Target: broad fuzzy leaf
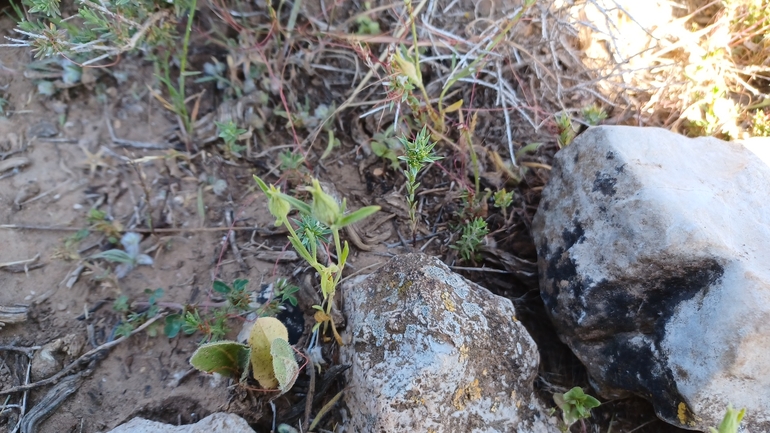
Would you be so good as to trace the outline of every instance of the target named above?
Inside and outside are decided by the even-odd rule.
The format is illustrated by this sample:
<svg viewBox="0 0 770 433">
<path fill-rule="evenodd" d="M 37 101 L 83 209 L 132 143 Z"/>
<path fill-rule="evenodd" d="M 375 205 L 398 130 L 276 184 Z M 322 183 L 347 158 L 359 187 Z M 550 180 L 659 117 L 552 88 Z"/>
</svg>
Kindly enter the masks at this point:
<svg viewBox="0 0 770 433">
<path fill-rule="evenodd" d="M 277 338 L 281 338 L 288 341 L 288 329 L 278 320 L 271 317 L 261 317 L 255 322 L 251 329 L 248 341 L 251 350 L 251 354 L 250 358 L 254 377 L 264 389 L 275 389 L 280 385 L 275 376 L 273 365 L 271 351 L 271 343 Z"/>
<path fill-rule="evenodd" d="M 232 341 L 221 341 L 202 345 L 195 351 L 190 360 L 190 364 L 197 369 L 209 373 L 216 373 L 236 379 L 240 379 L 243 373 L 248 367 L 250 350 L 248 346 Z"/>
</svg>

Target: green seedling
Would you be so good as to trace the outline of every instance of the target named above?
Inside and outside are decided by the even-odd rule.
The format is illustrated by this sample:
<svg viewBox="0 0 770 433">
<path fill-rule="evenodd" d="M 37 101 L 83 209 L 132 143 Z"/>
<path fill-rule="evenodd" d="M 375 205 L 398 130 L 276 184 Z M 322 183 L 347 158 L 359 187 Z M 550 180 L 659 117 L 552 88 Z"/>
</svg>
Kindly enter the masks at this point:
<svg viewBox="0 0 770 433">
<path fill-rule="evenodd" d="M 286 124 L 289 128 L 293 125 L 298 128 L 303 128 L 307 130 L 311 130 L 319 126 L 329 115 L 335 111 L 335 105 L 319 104 L 311 113 L 310 108 L 310 98 L 306 96 L 304 105 L 297 103 L 293 112 L 288 113 L 284 110 L 276 109 L 273 113 L 290 121 Z M 321 126 L 323 130 L 328 131 L 332 129 L 332 118 Z"/>
<path fill-rule="evenodd" d="M 142 265 L 153 266 L 153 259 L 149 256 L 145 254 L 141 254 L 139 248 L 139 243 L 141 239 L 140 234 L 129 232 L 122 236 L 121 240 L 124 250 L 114 249 L 101 252 L 90 257 L 92 259 L 103 259 L 113 263 L 118 263 L 115 272 L 117 278 L 119 279 L 124 277 L 137 266 Z"/>
<path fill-rule="evenodd" d="M 757 137 L 770 137 L 770 116 L 767 115 L 764 110 L 760 109 L 761 110 L 757 110 L 751 118 L 752 132 L 752 136 Z"/>
<path fill-rule="evenodd" d="M 373 153 L 379 157 L 390 161 L 391 168 L 395 170 L 400 167 L 398 156 L 403 152 L 403 147 L 400 140 L 397 137 L 393 136 L 394 126 L 390 125 L 384 132 L 378 132 L 373 135 L 370 145 Z"/>
<path fill-rule="evenodd" d="M 263 317 L 256 320 L 250 331 L 247 346 L 233 341 L 223 341 L 205 344 L 199 347 L 191 358 L 190 363 L 194 368 L 209 373 L 219 373 L 235 379 L 245 380 L 250 364 L 252 375 L 264 389 L 278 389 L 282 395 L 287 392 L 293 385 L 299 371 L 294 350 L 288 342 L 288 332 L 285 326 L 275 318 Z"/>
<path fill-rule="evenodd" d="M 239 310 L 249 310 L 250 294 L 245 290 L 249 280 L 241 279 L 236 279 L 231 286 L 219 280 L 213 281 L 212 288 L 214 292 L 224 295 L 229 305 Z"/>
<path fill-rule="evenodd" d="M 565 393 L 554 393 L 554 400 L 558 407 L 562 410 L 563 420 L 567 430 L 573 424 L 579 420 L 581 421 L 590 417 L 590 410 L 599 406 L 600 402 L 596 398 L 584 393 L 581 387 L 575 387 Z"/>
<path fill-rule="evenodd" d="M 409 215 L 411 223 L 411 231 L 413 239 L 416 235 L 417 219 L 416 208 L 417 210 L 416 191 L 420 184 L 417 180 L 418 173 L 427 165 L 443 158 L 436 156 L 434 152 L 435 142 L 431 142 L 429 133 L 425 126 L 418 134 L 414 140 L 410 140 L 404 137 L 400 139 L 406 154 L 397 158 L 406 162 L 407 167 L 403 172 L 406 178 L 407 200 L 409 208 Z"/>
<path fill-rule="evenodd" d="M 121 323 L 115 328 L 115 335 L 120 337 L 125 336 L 129 336 L 134 329 L 158 314 L 159 310 L 158 302 L 163 297 L 164 293 L 163 289 L 159 288 L 155 290 L 147 289 L 144 291 L 149 297 L 148 303 L 149 307 L 144 311 L 140 313 L 130 311 L 130 306 L 128 302 L 128 298 L 124 295 L 119 296 L 115 301 L 113 305 L 113 310 L 121 314 L 122 318 Z M 147 330 L 148 334 L 152 337 L 157 336 L 157 329 L 153 326 Z"/>
<path fill-rule="evenodd" d="M 582 115 L 584 120 L 588 125 L 593 126 L 599 125 L 601 121 L 607 119 L 607 113 L 601 108 L 597 104 L 592 104 L 582 109 Z"/>
<path fill-rule="evenodd" d="M 318 181 L 313 178 L 312 187 L 306 187 L 305 191 L 310 192 L 313 201 L 309 204 L 281 192 L 280 188 L 273 185 L 268 185 L 258 177 L 253 177 L 268 199 L 268 209 L 276 219 L 275 226 L 283 225 L 289 232 L 289 240 L 297 253 L 312 267 L 319 273 L 324 304 L 313 306 L 317 311 L 315 316 L 317 321 L 314 331 L 322 324 L 330 323 L 334 335 L 338 343 L 342 346 L 342 341 L 331 318 L 332 301 L 341 278 L 349 252 L 348 242 L 341 242 L 339 232 L 345 227 L 367 218 L 379 210 L 380 206 L 368 206 L 348 214 L 346 212 L 346 199 L 339 203 L 322 189 Z M 298 234 L 288 217 L 292 209 L 297 209 L 302 217 L 312 216 L 317 222 L 330 229 L 337 261 L 325 264 L 318 261 L 319 238 L 314 230 L 302 230 L 303 238 Z"/>
<path fill-rule="evenodd" d="M 327 146 L 322 155 L 320 159 L 322 160 L 326 158 L 330 155 L 334 148 L 338 148 L 341 144 L 338 138 L 335 137 L 333 129 L 329 128 L 328 131 L 328 135 Z"/>
<path fill-rule="evenodd" d="M 507 208 L 511 206 L 513 201 L 513 191 L 507 192 L 505 188 L 504 189 L 499 190 L 493 194 L 494 206 L 502 210 L 504 218 L 508 219 L 507 218 Z"/>
<path fill-rule="evenodd" d="M 576 135 L 576 130 L 573 125 L 571 118 L 565 113 L 563 113 L 555 117 L 556 124 L 559 132 L 558 141 L 560 148 L 565 147 L 572 143 Z"/>
<path fill-rule="evenodd" d="M 297 234 L 305 248 L 309 251 L 313 248 L 318 248 L 330 243 L 329 235 L 332 233 L 329 228 L 314 218 L 313 215 L 305 214 L 298 220 L 293 218 L 292 221 L 297 225 Z M 315 246 L 311 245 L 312 240 L 317 244 Z"/>
<path fill-rule="evenodd" d="M 223 139 L 224 143 L 223 151 L 227 159 L 240 158 L 242 157 L 241 152 L 247 149 L 247 146 L 237 144 L 238 141 L 248 139 L 251 135 L 247 130 L 237 127 L 235 123 L 231 120 L 227 122 L 214 122 L 219 132 L 218 136 Z"/>
<path fill-rule="evenodd" d="M 745 408 L 738 410 L 735 409 L 729 404 L 724 417 L 718 428 L 709 427 L 709 433 L 737 433 L 742 419 L 745 415 Z"/>
<path fill-rule="evenodd" d="M 465 262 L 476 262 L 478 259 L 478 248 L 483 242 L 485 237 L 489 232 L 486 221 L 477 217 L 470 222 L 465 224 L 462 229 L 462 234 L 460 238 L 451 248 L 457 250 Z"/>
</svg>

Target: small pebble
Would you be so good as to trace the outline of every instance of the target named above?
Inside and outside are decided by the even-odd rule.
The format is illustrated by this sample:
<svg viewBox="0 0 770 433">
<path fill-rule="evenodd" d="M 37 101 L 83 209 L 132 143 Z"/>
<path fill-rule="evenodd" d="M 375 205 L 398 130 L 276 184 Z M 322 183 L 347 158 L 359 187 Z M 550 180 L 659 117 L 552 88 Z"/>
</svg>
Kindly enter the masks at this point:
<svg viewBox="0 0 770 433">
<path fill-rule="evenodd" d="M 60 311 L 62 311 L 66 310 L 67 307 L 66 304 L 62 303 L 60 303 L 57 305 L 57 309 Z"/>
<path fill-rule="evenodd" d="M 373 175 L 377 177 L 379 177 L 383 175 L 384 171 L 382 168 L 375 168 L 372 172 Z"/>
<path fill-rule="evenodd" d="M 26 301 L 28 301 L 32 299 L 32 296 L 31 295 L 27 295 L 24 299 Z"/>
<path fill-rule="evenodd" d="M 83 205 L 82 205 L 78 203 L 77 203 L 73 205 L 73 207 L 75 210 L 79 210 L 83 208 Z"/>
</svg>

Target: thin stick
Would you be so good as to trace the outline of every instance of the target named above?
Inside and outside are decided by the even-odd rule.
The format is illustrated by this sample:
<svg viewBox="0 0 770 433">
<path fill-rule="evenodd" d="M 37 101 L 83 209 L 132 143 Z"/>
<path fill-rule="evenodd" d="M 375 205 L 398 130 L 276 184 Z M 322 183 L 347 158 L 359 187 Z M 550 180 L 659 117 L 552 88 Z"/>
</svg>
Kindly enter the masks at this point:
<svg viewBox="0 0 770 433">
<path fill-rule="evenodd" d="M 307 367 L 306 372 L 310 377 L 310 381 L 307 394 L 306 395 L 305 414 L 301 425 L 302 427 L 302 431 L 308 431 L 309 421 L 312 409 L 313 403 L 313 398 L 315 391 L 315 374 L 314 365 L 312 361 L 307 362 Z M 311 359 L 309 351 L 305 351 L 305 355 L 309 361 Z"/>
<path fill-rule="evenodd" d="M 0 268 L 9 267 L 17 265 L 21 265 L 28 264 L 32 263 L 36 261 L 40 258 L 39 252 L 36 256 L 30 259 L 23 260 L 17 261 L 12 262 L 0 263 Z"/>
<path fill-rule="evenodd" d="M 154 233 L 168 233 L 191 232 L 218 232 L 231 230 L 238 231 L 254 231 L 261 232 L 267 235 L 276 235 L 283 234 L 280 232 L 273 233 L 265 229 L 257 227 L 217 227 L 187 228 L 182 227 L 178 228 L 158 228 L 154 229 Z M 82 230 L 81 228 L 57 226 L 18 225 L 14 224 L 2 224 L 0 229 L 38 230 L 45 231 L 55 231 L 76 232 Z M 140 233 L 152 233 L 152 230 L 143 228 L 121 229 L 119 233 L 133 232 Z"/>
<path fill-rule="evenodd" d="M 110 135 L 111 141 L 115 144 L 126 147 L 131 147 L 143 149 L 147 149 L 168 150 L 170 147 L 152 143 L 142 142 L 122 139 L 118 138 L 115 134 L 109 118 L 105 116 L 105 121 L 107 125 Z"/>
<path fill-rule="evenodd" d="M 131 332 L 128 336 L 124 336 L 110 342 L 108 342 L 86 353 L 65 367 L 60 371 L 51 377 L 29 384 L 14 387 L 4 390 L 0 390 L 0 396 L 29 391 L 29 390 L 55 383 L 80 364 L 102 351 L 107 350 L 119 344 L 127 339 L 131 336 L 142 331 L 159 319 L 165 315 L 163 313 L 155 316 Z"/>
<path fill-rule="evenodd" d="M 23 352 L 29 356 L 30 356 L 30 353 L 40 349 L 42 346 L 21 347 L 4 345 L 0 345 L 0 351 L 14 351 Z"/>
<path fill-rule="evenodd" d="M 480 272 L 498 273 L 505 274 L 513 274 L 513 272 L 508 271 L 499 269 L 482 267 L 466 267 L 454 266 L 450 266 L 450 269 L 455 270 L 473 271 Z"/>
</svg>

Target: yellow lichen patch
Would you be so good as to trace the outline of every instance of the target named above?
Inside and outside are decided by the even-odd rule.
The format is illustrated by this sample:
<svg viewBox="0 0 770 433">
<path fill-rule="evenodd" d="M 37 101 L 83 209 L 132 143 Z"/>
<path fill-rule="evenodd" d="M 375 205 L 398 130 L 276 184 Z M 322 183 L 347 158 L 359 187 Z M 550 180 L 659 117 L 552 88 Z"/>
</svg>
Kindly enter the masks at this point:
<svg viewBox="0 0 770 433">
<path fill-rule="evenodd" d="M 682 425 L 695 426 L 695 422 L 692 418 L 692 414 L 689 410 L 684 402 L 679 402 L 677 409 L 677 417 L 679 421 Z"/>
<path fill-rule="evenodd" d="M 481 390 L 478 379 L 474 379 L 474 381 L 464 387 L 457 390 L 453 398 L 453 404 L 457 410 L 463 410 L 465 407 L 465 403 L 469 401 L 477 400 L 481 398 Z"/>
<path fill-rule="evenodd" d="M 516 316 L 511 316 L 512 320 L 514 323 L 518 322 L 518 318 L 517 320 Z"/>
<path fill-rule="evenodd" d="M 448 292 L 443 292 L 441 296 L 443 302 L 446 310 L 450 311 L 451 312 L 455 312 L 456 310 L 456 306 Z"/>
<path fill-rule="evenodd" d="M 406 281 L 398 287 L 398 292 L 399 296 L 401 296 L 405 294 L 412 285 L 414 283 L 411 281 Z"/>
<path fill-rule="evenodd" d="M 469 348 L 465 345 L 464 344 L 460 346 L 459 351 L 460 356 L 460 360 L 464 360 L 468 358 L 469 352 Z"/>
<path fill-rule="evenodd" d="M 412 403 L 417 406 L 423 406 L 425 405 L 425 401 L 424 398 L 416 396 L 413 396 L 408 400 Z"/>
<path fill-rule="evenodd" d="M 495 413 L 496 413 L 499 407 L 500 403 L 498 399 L 496 397 L 490 409 L 490 412 Z"/>
</svg>

